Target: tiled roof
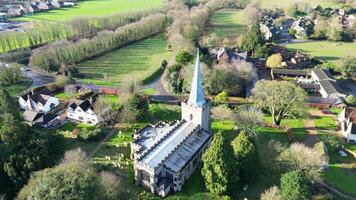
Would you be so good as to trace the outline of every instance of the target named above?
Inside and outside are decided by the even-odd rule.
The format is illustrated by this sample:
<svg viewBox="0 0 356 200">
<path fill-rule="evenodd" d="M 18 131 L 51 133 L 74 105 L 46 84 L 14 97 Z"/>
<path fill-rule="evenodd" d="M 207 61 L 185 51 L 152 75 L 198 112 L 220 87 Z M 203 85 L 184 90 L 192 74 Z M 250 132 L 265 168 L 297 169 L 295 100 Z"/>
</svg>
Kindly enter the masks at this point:
<svg viewBox="0 0 356 200">
<path fill-rule="evenodd" d="M 316 74 L 316 75 L 319 79 L 320 80 L 334 80 L 334 78 L 329 71 L 330 70 L 327 70 L 318 68 L 316 69 L 311 70 Z"/>
<path fill-rule="evenodd" d="M 272 72 L 273 74 L 280 75 L 284 75 L 299 76 L 307 76 L 308 74 L 309 73 L 304 70 L 287 69 L 273 69 Z"/>
</svg>

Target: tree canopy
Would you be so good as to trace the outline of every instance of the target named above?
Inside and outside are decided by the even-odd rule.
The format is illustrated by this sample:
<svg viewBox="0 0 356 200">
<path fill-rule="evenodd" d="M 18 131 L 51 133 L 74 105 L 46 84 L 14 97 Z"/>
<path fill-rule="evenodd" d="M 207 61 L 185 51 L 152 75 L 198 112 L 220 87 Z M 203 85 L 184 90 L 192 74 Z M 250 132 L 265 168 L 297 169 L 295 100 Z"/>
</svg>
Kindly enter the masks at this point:
<svg viewBox="0 0 356 200">
<path fill-rule="evenodd" d="M 301 88 L 292 83 L 284 81 L 272 81 L 262 80 L 257 82 L 252 92 L 252 96 L 255 101 L 259 107 L 268 110 L 272 116 L 273 122 L 275 125 L 279 126 L 282 120 L 283 119 L 294 114 L 298 111 L 300 111 L 306 98 L 306 92 Z"/>
<path fill-rule="evenodd" d="M 294 200 L 305 200 L 310 199 L 310 192 L 308 188 L 308 185 L 304 178 L 302 173 L 299 171 L 292 171 L 282 175 L 281 180 L 281 194 L 283 199 Z"/>
<path fill-rule="evenodd" d="M 259 20 L 255 20 L 252 25 L 251 29 L 243 36 L 241 44 L 241 48 L 246 51 L 254 51 L 265 43 L 264 38 L 260 30 Z"/>
<path fill-rule="evenodd" d="M 229 188 L 229 184 L 231 184 L 230 180 L 231 180 L 230 174 L 232 170 L 231 153 L 229 146 L 230 146 L 225 140 L 221 133 L 216 133 L 213 138 L 212 142 L 209 148 L 207 149 L 202 158 L 203 162 L 202 175 L 205 181 L 206 188 L 212 193 L 221 195 L 227 193 Z"/>
<path fill-rule="evenodd" d="M 283 60 L 282 55 L 279 53 L 275 54 L 271 54 L 273 55 L 269 56 L 266 62 L 266 66 L 268 66 L 270 68 L 276 68 L 281 67 L 281 64 Z"/>
</svg>

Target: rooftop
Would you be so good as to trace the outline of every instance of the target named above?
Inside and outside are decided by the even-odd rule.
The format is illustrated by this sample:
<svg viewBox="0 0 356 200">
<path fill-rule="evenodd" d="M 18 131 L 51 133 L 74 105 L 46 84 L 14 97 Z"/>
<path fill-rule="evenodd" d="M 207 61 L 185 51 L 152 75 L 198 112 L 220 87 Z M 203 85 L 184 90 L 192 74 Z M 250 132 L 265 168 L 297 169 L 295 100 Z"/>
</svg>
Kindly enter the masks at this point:
<svg viewBox="0 0 356 200">
<path fill-rule="evenodd" d="M 327 70 L 318 68 L 316 69 L 311 70 L 316 74 L 316 75 L 319 79 L 320 80 L 334 80 L 334 78 L 330 72 Z"/>
</svg>

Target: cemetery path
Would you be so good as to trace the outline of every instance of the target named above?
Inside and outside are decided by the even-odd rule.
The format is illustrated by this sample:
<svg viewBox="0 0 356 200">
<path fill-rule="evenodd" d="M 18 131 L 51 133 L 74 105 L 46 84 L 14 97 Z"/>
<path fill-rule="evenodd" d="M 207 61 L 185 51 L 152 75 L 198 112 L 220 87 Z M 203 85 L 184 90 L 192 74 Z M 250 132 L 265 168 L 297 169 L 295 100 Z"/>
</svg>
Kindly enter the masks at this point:
<svg viewBox="0 0 356 200">
<path fill-rule="evenodd" d="M 94 156 L 103 145 L 111 138 L 115 131 L 113 130 L 109 132 L 99 143 L 92 151 L 88 156 L 90 160 L 93 156 Z"/>
<path fill-rule="evenodd" d="M 311 115 L 309 119 L 305 120 L 305 128 L 308 134 L 308 137 L 306 141 L 304 141 L 305 145 L 306 145 L 311 148 L 315 145 L 314 144 L 318 142 L 319 140 L 319 138 L 317 130 L 315 126 L 315 123 L 313 115 Z"/>
</svg>

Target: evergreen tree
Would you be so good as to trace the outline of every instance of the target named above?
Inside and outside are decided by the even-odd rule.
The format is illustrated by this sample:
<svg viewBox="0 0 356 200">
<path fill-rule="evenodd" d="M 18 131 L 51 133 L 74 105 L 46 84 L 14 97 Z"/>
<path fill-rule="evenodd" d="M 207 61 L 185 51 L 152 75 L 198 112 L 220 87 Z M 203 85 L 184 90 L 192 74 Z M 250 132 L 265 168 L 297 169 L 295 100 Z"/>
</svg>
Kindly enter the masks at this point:
<svg viewBox="0 0 356 200">
<path fill-rule="evenodd" d="M 252 178 L 257 177 L 260 172 L 260 168 L 259 157 L 258 152 L 253 143 L 247 134 L 243 131 L 231 142 L 231 143 L 235 158 L 237 162 L 237 166 L 240 170 L 240 175 L 243 182 L 245 183 L 249 182 Z"/>
<path fill-rule="evenodd" d="M 17 112 L 19 108 L 18 107 L 18 103 L 16 103 L 9 93 L 4 89 L 0 89 L 0 113 L 11 113 L 15 115 L 16 118 L 17 116 Z"/>
<path fill-rule="evenodd" d="M 253 23 L 251 28 L 248 33 L 245 34 L 242 40 L 241 48 L 246 51 L 254 51 L 265 43 L 262 33 L 260 30 L 259 20 L 255 20 Z"/>
<path fill-rule="evenodd" d="M 232 153 L 230 150 L 231 146 L 227 143 L 223 137 L 222 133 L 215 133 L 214 137 L 210 146 L 204 154 L 202 158 L 203 162 L 202 175 L 205 181 L 206 188 L 212 193 L 220 195 L 227 193 L 229 188 L 233 185 L 233 180 L 237 177 L 230 177 L 233 169 L 233 164 L 231 161 L 231 157 Z"/>
<path fill-rule="evenodd" d="M 26 139 L 28 130 L 27 127 L 14 117 L 14 115 L 10 113 L 5 113 L 3 119 L 3 124 L 1 128 L 0 129 L 0 135 L 1 141 L 2 141 L 7 144 L 11 147 L 22 144 L 25 140 Z"/>
<path fill-rule="evenodd" d="M 308 185 L 306 180 L 301 172 L 296 170 L 297 171 L 293 171 L 283 174 L 280 181 L 281 181 L 281 194 L 284 200 L 305 200 L 310 199 L 310 192 L 308 188 Z"/>
</svg>

